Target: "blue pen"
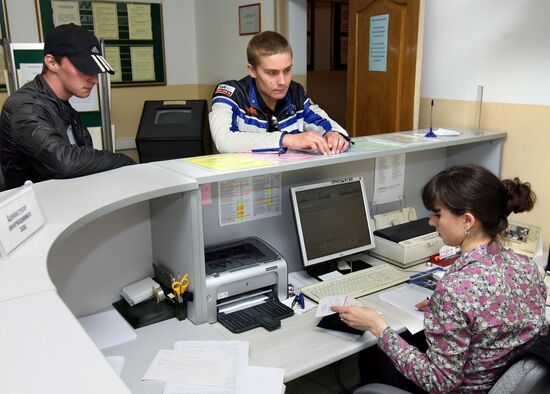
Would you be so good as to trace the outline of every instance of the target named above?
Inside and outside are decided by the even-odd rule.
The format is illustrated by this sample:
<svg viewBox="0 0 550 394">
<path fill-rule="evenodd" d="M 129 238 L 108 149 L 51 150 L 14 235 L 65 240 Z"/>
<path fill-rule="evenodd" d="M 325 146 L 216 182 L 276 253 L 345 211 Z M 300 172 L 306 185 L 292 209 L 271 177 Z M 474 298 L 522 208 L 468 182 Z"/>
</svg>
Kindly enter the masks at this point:
<svg viewBox="0 0 550 394">
<path fill-rule="evenodd" d="M 438 136 L 433 132 L 432 125 L 432 117 L 433 111 L 434 101 L 432 98 L 431 102 L 430 113 L 430 125 L 429 130 L 425 135 L 425 137 L 433 138 Z"/>
</svg>

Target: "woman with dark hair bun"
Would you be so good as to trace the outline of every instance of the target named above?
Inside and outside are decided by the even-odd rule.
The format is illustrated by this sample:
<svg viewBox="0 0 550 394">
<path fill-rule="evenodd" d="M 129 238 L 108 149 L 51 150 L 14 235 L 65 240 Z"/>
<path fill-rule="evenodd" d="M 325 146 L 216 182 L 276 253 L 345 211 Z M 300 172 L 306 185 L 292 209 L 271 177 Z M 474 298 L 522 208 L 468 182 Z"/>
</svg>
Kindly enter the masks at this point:
<svg viewBox="0 0 550 394">
<path fill-rule="evenodd" d="M 508 363 L 528 344 L 547 333 L 545 318 L 546 289 L 542 277 L 533 261 L 506 248 L 505 235 L 509 214 L 527 211 L 533 208 L 536 198 L 528 183 L 523 183 L 517 178 L 502 181 L 484 167 L 472 165 L 450 167 L 433 177 L 423 188 L 422 197 L 425 207 L 433 212 L 430 221 L 447 245 L 461 247 L 462 254 L 450 268 L 437 286 L 426 306 L 424 328 L 427 344 L 426 353 L 404 341 L 373 309 L 358 307 L 332 307 L 347 324 L 355 328 L 371 331 L 378 339 L 378 345 L 399 372 L 423 390 L 430 392 L 486 392 L 492 387 Z"/>
</svg>

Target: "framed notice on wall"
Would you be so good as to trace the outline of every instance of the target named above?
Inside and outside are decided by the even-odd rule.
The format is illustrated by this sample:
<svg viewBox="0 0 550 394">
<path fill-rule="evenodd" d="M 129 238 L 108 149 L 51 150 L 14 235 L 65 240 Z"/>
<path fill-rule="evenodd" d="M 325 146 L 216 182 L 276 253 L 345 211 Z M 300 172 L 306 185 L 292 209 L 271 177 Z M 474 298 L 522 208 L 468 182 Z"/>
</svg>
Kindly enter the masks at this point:
<svg viewBox="0 0 550 394">
<path fill-rule="evenodd" d="M 250 35 L 259 33 L 261 30 L 261 4 L 259 3 L 239 6 L 239 10 L 238 14 L 239 20 L 239 35 Z"/>
<path fill-rule="evenodd" d="M 112 86 L 137 86 L 166 84 L 164 54 L 162 31 L 162 5 L 157 3 L 104 2 L 98 1 L 66 0 L 35 0 L 38 12 L 40 24 L 39 29 L 42 41 L 55 26 L 67 23 L 74 23 L 84 27 L 95 34 L 99 38 L 104 40 L 105 46 L 104 56 L 116 72 L 111 77 Z"/>
</svg>

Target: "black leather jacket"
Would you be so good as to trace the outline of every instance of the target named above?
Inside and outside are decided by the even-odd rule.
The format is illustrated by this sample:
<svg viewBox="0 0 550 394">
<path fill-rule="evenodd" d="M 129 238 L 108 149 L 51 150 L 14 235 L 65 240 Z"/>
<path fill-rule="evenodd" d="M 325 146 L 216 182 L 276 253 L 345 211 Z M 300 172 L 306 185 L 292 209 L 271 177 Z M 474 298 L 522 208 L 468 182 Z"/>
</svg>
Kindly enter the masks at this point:
<svg viewBox="0 0 550 394">
<path fill-rule="evenodd" d="M 0 118 L 0 160 L 7 188 L 20 187 L 27 179 L 36 182 L 54 178 L 71 178 L 109 170 L 135 163 L 132 159 L 123 154 L 93 149 L 91 136 L 83 124 L 79 113 L 68 103 L 58 98 L 42 76 L 38 75 L 35 79 L 24 86 L 8 98 L 4 104 Z M 71 145 L 67 132 L 69 124 L 72 128 L 76 143 Z"/>
</svg>

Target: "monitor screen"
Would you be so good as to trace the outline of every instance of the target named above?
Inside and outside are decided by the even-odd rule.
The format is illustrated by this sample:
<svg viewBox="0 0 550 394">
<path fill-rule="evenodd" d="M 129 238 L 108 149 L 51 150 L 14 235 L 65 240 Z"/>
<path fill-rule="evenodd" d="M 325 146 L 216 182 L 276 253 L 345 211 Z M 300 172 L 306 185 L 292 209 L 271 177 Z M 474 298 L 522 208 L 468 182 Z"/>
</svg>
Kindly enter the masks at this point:
<svg viewBox="0 0 550 394">
<path fill-rule="evenodd" d="M 154 122 L 155 125 L 170 124 L 186 124 L 191 122 L 192 118 L 192 112 L 191 108 L 169 108 L 163 107 L 156 110 Z"/>
<path fill-rule="evenodd" d="M 364 183 L 362 177 L 354 177 L 334 180 L 322 183 L 296 187 L 290 189 L 300 246 L 305 267 L 357 253 L 373 248 L 374 244 Z"/>
</svg>

